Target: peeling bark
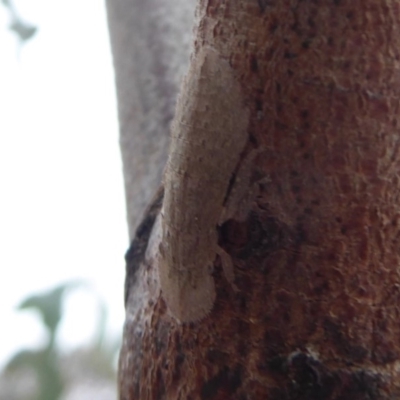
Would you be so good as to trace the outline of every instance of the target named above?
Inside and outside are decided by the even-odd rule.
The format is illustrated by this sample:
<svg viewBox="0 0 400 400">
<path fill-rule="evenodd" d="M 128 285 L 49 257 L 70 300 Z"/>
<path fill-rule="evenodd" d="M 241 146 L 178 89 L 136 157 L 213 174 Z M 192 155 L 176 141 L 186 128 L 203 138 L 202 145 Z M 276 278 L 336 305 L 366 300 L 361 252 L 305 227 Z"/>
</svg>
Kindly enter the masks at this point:
<svg viewBox="0 0 400 400">
<path fill-rule="evenodd" d="M 247 211 L 245 221 L 232 218 L 219 227 L 219 243 L 233 260 L 237 293 L 224 278 L 220 262 L 216 261 L 213 275 L 217 299 L 210 314 L 197 323 L 179 324 L 169 314 L 161 292 L 156 264 L 157 240 L 153 240 L 136 273 L 127 303 L 127 316 L 120 362 L 120 398 L 124 400 L 143 399 L 261 399 L 279 400 L 388 399 L 400 398 L 399 360 L 400 356 L 400 278 L 399 274 L 400 248 L 399 115 L 400 5 L 399 1 L 352 0 L 318 1 L 245 1 L 201 0 L 195 50 L 209 45 L 232 66 L 242 90 L 246 107 L 250 113 L 248 133 L 257 154 L 252 161 L 250 185 L 256 185 L 256 194 Z M 152 236 L 160 237 L 160 224 L 156 224 Z"/>
</svg>

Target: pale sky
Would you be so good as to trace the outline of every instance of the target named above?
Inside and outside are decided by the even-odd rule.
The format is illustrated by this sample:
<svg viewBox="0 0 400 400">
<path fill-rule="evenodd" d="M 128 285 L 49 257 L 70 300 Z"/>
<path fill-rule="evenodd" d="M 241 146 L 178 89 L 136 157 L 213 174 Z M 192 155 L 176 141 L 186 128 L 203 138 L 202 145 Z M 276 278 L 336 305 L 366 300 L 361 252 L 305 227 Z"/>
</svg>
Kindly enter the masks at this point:
<svg viewBox="0 0 400 400">
<path fill-rule="evenodd" d="M 114 336 L 120 335 L 124 315 L 123 302 L 124 254 L 128 245 L 121 162 L 120 157 L 114 83 L 104 4 L 102 0 L 15 0 L 24 19 L 38 26 L 39 30 L 34 38 L 20 48 L 17 39 L 6 29 L 9 23 L 7 10 L 0 4 L 0 295 L 1 334 L 0 343 L 0 368 L 16 350 L 26 347 L 38 347 L 43 341 L 42 327 L 31 312 L 16 312 L 15 308 L 27 295 L 47 289 L 67 280 L 78 278 L 90 280 L 97 293 L 103 297 L 109 306 L 109 327 Z M 65 320 L 60 330 L 60 342 L 66 349 L 85 343 L 92 338 L 96 320 L 94 300 L 82 292 L 68 301 Z"/>
</svg>

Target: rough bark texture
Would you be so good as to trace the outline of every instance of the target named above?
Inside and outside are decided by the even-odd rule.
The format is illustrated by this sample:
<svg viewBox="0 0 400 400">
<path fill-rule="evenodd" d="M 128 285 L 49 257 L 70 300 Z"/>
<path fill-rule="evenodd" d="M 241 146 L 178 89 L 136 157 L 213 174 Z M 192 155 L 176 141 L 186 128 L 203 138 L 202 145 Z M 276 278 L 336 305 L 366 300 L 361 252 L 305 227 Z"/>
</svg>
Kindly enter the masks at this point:
<svg viewBox="0 0 400 400">
<path fill-rule="evenodd" d="M 106 0 L 112 48 L 115 68 L 120 128 L 120 141 L 123 161 L 129 232 L 132 239 L 147 204 L 161 183 L 163 169 L 168 155 L 169 128 L 174 112 L 176 98 L 182 76 L 188 65 L 195 6 L 195 0 Z"/>
<path fill-rule="evenodd" d="M 399 359 L 400 355 L 400 287 L 399 264 L 400 258 L 399 105 L 400 7 L 398 1 L 373 0 L 279 1 L 201 0 L 196 47 L 211 46 L 230 63 L 238 76 L 250 114 L 249 137 L 259 152 L 253 164 L 253 182 L 263 179 L 245 222 L 229 220 L 220 229 L 220 243 L 234 260 L 237 292 L 232 291 L 217 262 L 214 275 L 217 297 L 212 312 L 200 322 L 180 325 L 168 313 L 160 291 L 157 270 L 153 266 L 154 252 L 150 251 L 137 270 L 127 302 L 127 316 L 120 362 L 120 398 L 124 400 L 142 399 L 267 399 L 271 400 L 400 399 Z"/>
</svg>

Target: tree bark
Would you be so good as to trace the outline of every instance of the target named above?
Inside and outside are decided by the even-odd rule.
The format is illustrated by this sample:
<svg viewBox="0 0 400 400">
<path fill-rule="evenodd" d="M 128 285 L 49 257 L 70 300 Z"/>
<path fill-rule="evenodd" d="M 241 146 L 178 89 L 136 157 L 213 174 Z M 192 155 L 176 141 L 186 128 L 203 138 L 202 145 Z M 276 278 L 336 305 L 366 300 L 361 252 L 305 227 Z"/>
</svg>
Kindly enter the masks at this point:
<svg viewBox="0 0 400 400">
<path fill-rule="evenodd" d="M 127 315 L 120 361 L 120 399 L 297 399 L 392 399 L 400 397 L 399 363 L 400 351 L 399 312 L 400 284 L 399 269 L 400 253 L 399 110 L 400 6 L 398 1 L 355 0 L 315 1 L 248 1 L 200 0 L 198 26 L 191 65 L 201 62 L 199 55 L 205 48 L 210 48 L 229 65 L 241 91 L 248 138 L 239 160 L 240 165 L 250 159 L 247 192 L 254 194 L 241 212 L 217 224 L 218 243 L 232 259 L 234 278 L 233 286 L 222 269 L 222 257 L 216 256 L 212 276 L 216 294 L 211 311 L 196 322 L 180 323 L 165 301 L 158 276 L 162 224 L 154 217 L 145 219 L 138 232 L 146 250 L 131 252 L 127 259 L 131 275 L 127 299 Z M 229 197 L 241 171 L 235 168 L 227 183 Z M 195 78 L 193 71 L 202 70 L 202 65 L 192 69 L 187 81 Z M 200 203 L 196 215 L 202 217 Z M 210 101 L 209 109 L 217 106 Z"/>
</svg>

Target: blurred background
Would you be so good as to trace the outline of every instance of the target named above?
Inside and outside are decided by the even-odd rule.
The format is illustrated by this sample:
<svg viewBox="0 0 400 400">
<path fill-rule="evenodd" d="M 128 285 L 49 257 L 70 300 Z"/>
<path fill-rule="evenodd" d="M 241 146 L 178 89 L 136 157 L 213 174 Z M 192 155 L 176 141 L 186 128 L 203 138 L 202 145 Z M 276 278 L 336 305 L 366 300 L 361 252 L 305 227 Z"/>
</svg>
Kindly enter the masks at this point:
<svg viewBox="0 0 400 400">
<path fill-rule="evenodd" d="M 128 246 L 121 164 L 118 141 L 118 126 L 113 73 L 104 2 L 96 0 L 0 0 L 0 278 L 0 400 L 78 400 L 82 399 L 113 400 L 117 399 L 115 377 L 117 356 L 121 338 L 124 311 L 123 304 L 124 254 Z"/>
</svg>

